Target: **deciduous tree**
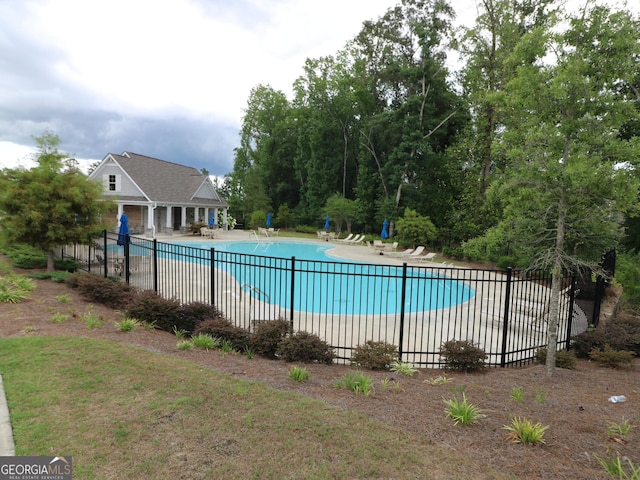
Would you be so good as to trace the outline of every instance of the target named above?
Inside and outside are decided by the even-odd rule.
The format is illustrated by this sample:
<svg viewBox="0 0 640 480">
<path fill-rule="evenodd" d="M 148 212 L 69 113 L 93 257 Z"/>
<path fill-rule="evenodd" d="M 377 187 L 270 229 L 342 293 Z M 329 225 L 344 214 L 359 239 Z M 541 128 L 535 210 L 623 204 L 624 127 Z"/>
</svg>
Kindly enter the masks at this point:
<svg viewBox="0 0 640 480">
<path fill-rule="evenodd" d="M 102 200 L 102 184 L 87 179 L 74 162 L 70 162 L 67 155 L 58 151 L 59 137 L 49 131 L 39 137 L 34 137 L 38 149 L 35 159 L 38 165 L 28 170 L 23 168 L 5 169 L 0 173 L 0 216 L 2 216 L 2 227 L 5 231 L 9 240 L 28 244 L 42 250 L 48 254 L 47 270 L 54 271 L 54 248 L 75 242 L 82 243 L 106 227 L 101 220 L 103 215 L 111 208 L 111 203 Z"/>
</svg>

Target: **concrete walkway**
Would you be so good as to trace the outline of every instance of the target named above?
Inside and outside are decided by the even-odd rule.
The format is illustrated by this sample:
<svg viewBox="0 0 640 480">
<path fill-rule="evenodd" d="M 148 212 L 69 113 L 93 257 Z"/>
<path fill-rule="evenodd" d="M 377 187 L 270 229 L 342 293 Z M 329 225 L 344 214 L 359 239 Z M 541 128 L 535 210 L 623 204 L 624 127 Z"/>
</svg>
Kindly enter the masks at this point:
<svg viewBox="0 0 640 480">
<path fill-rule="evenodd" d="M 15 448 L 10 420 L 8 407 L 3 386 L 2 376 L 0 374 L 0 456 L 15 456 Z"/>
</svg>

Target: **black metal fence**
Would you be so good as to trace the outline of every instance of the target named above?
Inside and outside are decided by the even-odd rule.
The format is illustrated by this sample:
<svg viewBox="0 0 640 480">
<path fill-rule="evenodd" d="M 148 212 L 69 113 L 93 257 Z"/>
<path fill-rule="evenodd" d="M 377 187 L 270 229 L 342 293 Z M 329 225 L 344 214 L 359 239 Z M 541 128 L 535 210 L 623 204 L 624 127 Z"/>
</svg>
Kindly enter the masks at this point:
<svg viewBox="0 0 640 480">
<path fill-rule="evenodd" d="M 117 234 L 106 233 L 90 245 L 75 245 L 61 249 L 60 256 L 78 261 L 84 270 L 107 276 L 116 276 L 139 289 L 156 291 L 165 298 L 177 298 L 181 303 L 202 302 L 214 304 L 236 325 L 252 331 L 259 322 L 282 318 L 291 322 L 293 330 L 314 333 L 334 347 L 338 363 L 348 363 L 354 348 L 368 341 L 382 341 L 396 345 L 403 361 L 420 367 L 441 366 L 440 347 L 447 340 L 468 340 L 486 350 L 488 365 L 503 366 L 531 363 L 539 347 L 546 347 L 548 318 L 551 302 L 551 276 L 541 272 L 505 271 L 459 268 L 429 263 L 390 265 L 305 260 L 234 253 L 186 246 L 133 237 L 123 246 L 117 246 Z M 568 348 L 571 336 L 586 330 L 589 321 L 574 301 L 576 286 L 575 278 L 567 277 L 562 280 L 563 290 L 559 300 L 558 349 Z"/>
</svg>

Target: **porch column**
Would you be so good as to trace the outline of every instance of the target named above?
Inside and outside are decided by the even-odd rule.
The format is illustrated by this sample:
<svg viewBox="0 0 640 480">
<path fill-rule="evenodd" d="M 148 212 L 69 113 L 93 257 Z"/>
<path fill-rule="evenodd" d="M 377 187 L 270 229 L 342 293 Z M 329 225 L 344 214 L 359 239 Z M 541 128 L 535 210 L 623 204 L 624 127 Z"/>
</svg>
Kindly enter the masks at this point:
<svg viewBox="0 0 640 480">
<path fill-rule="evenodd" d="M 183 227 L 183 228 L 187 226 L 187 207 L 183 206 L 181 208 L 181 227 Z"/>
<path fill-rule="evenodd" d="M 228 208 L 225 208 L 223 212 L 223 223 L 225 230 L 228 230 Z"/>
<path fill-rule="evenodd" d="M 146 233 L 148 237 L 155 238 L 156 231 L 155 230 L 154 215 L 155 207 L 151 203 L 147 205 L 147 224 L 146 228 L 147 232 Z"/>
<path fill-rule="evenodd" d="M 166 208 L 167 212 L 165 226 L 165 233 L 170 233 L 173 231 L 172 218 L 172 208 L 174 208 L 170 205 L 167 205 Z"/>
</svg>

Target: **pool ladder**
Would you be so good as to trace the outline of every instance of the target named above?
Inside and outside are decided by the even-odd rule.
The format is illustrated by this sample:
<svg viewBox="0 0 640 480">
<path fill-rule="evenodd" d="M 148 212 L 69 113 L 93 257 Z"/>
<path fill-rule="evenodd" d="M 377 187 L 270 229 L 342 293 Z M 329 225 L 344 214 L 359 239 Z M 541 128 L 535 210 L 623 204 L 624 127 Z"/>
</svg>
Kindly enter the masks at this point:
<svg viewBox="0 0 640 480">
<path fill-rule="evenodd" d="M 259 288 L 248 283 L 245 283 L 241 285 L 241 294 L 244 290 L 246 286 L 250 292 L 256 292 L 261 295 L 263 296 L 267 303 L 270 303 L 270 299 L 268 295 L 263 291 Z"/>
<path fill-rule="evenodd" d="M 257 303 L 251 304 L 252 297 L 250 297 L 250 320 L 256 322 L 281 319 L 281 314 L 280 307 L 277 305 L 271 304 L 269 296 L 263 291 L 257 287 L 247 283 L 241 285 L 241 294 L 246 286 L 250 292 L 255 292 L 262 296 L 266 301 L 262 305 Z"/>
</svg>

